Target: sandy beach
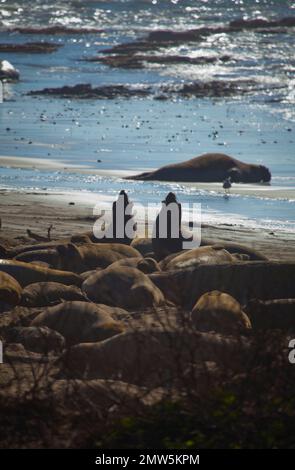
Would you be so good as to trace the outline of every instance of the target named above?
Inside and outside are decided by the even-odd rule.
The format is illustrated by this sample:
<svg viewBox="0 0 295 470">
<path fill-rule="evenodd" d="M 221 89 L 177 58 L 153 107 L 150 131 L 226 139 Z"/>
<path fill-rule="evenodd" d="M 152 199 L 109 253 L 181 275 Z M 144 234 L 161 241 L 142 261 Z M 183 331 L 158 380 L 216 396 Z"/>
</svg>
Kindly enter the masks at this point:
<svg viewBox="0 0 295 470">
<path fill-rule="evenodd" d="M 42 236 L 46 236 L 48 227 L 53 224 L 51 235 L 53 239 L 65 237 L 92 230 L 96 218 L 92 211 L 96 205 L 106 211 L 106 216 L 110 215 L 113 198 L 109 196 L 104 196 L 99 194 L 71 192 L 24 192 L 0 190 L 0 210 L 2 225 L 0 235 L 2 239 L 20 238 L 27 237 L 26 229 L 30 229 Z M 214 243 L 230 242 L 242 244 L 260 251 L 271 260 L 295 261 L 295 242 L 293 233 L 283 232 L 272 232 L 268 230 L 254 229 L 236 226 L 229 223 L 211 226 L 203 224 L 202 229 L 202 237 L 210 240 Z M 144 221 L 139 212 L 137 219 L 138 223 L 138 236 L 144 236 Z"/>
<path fill-rule="evenodd" d="M 83 464 L 119 463 L 122 454 L 132 463 L 180 463 L 174 450 L 185 456 L 202 453 L 203 449 L 294 449 L 295 315 L 295 58 L 295 12 L 292 0 L 160 0 L 58 0 L 1 0 L 0 23 L 0 449 L 93 449 L 93 454 L 82 454 Z M 246 463 L 245 454 L 217 454 L 217 465 L 231 461 Z M 22 452 L 20 465 L 31 464 Z M 121 449 L 112 462 L 112 449 Z M 154 461 L 143 460 L 148 451 Z M 204 464 L 209 453 L 196 462 Z M 71 463 L 72 453 L 67 453 L 67 464 Z"/>
</svg>

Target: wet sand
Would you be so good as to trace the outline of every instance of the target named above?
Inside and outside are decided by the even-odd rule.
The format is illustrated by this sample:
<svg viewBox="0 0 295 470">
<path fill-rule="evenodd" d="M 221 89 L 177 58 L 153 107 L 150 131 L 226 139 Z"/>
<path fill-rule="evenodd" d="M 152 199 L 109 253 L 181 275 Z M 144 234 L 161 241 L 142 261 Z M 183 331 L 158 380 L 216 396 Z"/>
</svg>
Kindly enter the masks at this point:
<svg viewBox="0 0 295 470">
<path fill-rule="evenodd" d="M 90 165 L 80 165 L 70 164 L 60 161 L 42 158 L 33 158 L 9 156 L 0 156 L 0 167 L 11 168 L 46 170 L 71 172 L 69 173 L 90 174 L 104 177 L 123 178 L 136 175 L 141 172 L 141 168 L 133 170 L 111 170 L 97 169 Z M 238 194 L 248 196 L 258 196 L 261 198 L 295 200 L 295 188 L 275 186 L 268 184 L 233 184 L 231 190 L 231 194 Z M 183 186 L 197 190 L 211 191 L 223 193 L 222 185 L 219 183 L 188 183 L 178 182 Z M 152 167 L 151 171 L 157 169 Z"/>
<path fill-rule="evenodd" d="M 94 174 L 99 176 L 103 176 L 124 177 L 130 175 L 135 175 L 138 171 L 112 170 L 99 170 L 89 165 L 81 165 L 71 164 L 60 161 L 42 158 L 14 157 L 16 156 L 0 156 L 0 167 L 11 168 L 30 169 L 45 170 L 75 172 L 90 174 Z"/>
</svg>

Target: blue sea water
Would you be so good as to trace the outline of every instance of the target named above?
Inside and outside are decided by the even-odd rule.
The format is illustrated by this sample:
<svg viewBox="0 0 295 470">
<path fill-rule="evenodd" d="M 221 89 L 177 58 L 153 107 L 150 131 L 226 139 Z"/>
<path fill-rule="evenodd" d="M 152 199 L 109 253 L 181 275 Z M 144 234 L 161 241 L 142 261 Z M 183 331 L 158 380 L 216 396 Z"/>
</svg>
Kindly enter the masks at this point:
<svg viewBox="0 0 295 470">
<path fill-rule="evenodd" d="M 206 152 L 223 152 L 247 162 L 263 164 L 269 167 L 272 173 L 272 188 L 277 189 L 277 197 L 267 198 L 254 189 L 251 195 L 237 194 L 225 200 L 221 192 L 211 188 L 198 189 L 191 186 L 151 182 L 141 183 L 76 171 L 71 172 L 25 169 L 0 168 L 0 184 L 2 188 L 90 191 L 114 196 L 123 186 L 138 202 L 153 202 L 163 199 L 164 194 L 173 188 L 182 202 L 201 202 L 204 219 L 215 223 L 228 222 L 295 231 L 295 52 L 294 48 L 295 28 L 279 28 L 275 31 L 258 32 L 250 30 L 234 33 L 210 34 L 198 43 L 185 43 L 155 52 L 176 55 L 215 57 L 228 54 L 233 60 L 204 65 L 150 65 L 140 70 L 111 68 L 103 64 L 81 60 L 97 55 L 104 49 L 113 45 L 143 37 L 149 32 L 157 29 L 186 30 L 205 26 L 209 28 L 228 24 L 231 20 L 261 18 L 272 20 L 295 15 L 294 1 L 254 0 L 208 0 L 182 1 L 154 0 L 75 1 L 21 0 L 0 2 L 0 43 L 20 43 L 34 41 L 44 41 L 61 44 L 60 49 L 52 54 L 32 54 L 0 53 L 0 60 L 9 60 L 20 72 L 20 81 L 15 84 L 5 84 L 5 101 L 0 106 L 0 155 L 54 160 L 67 165 L 76 164 L 97 170 L 109 170 L 140 171 L 187 159 Z M 231 81 L 251 79 L 260 84 L 260 90 L 246 95 L 241 93 L 229 98 L 207 98 L 156 100 L 152 97 L 108 100 L 82 100 L 27 96 L 28 91 L 81 83 L 90 83 L 94 86 L 114 84 L 149 86 L 156 87 L 160 84 L 181 84 L 196 80 L 207 82 L 213 79 Z M 93 34 L 65 34 L 51 35 L 14 32 L 15 27 L 43 27 L 51 25 L 80 28 L 94 27 L 104 31 Z"/>
</svg>

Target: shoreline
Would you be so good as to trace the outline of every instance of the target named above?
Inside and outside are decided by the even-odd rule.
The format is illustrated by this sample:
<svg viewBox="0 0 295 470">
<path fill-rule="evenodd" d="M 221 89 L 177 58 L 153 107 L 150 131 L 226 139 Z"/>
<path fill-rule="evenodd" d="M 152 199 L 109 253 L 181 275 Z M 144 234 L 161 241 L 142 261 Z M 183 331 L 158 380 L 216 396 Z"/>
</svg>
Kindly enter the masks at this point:
<svg viewBox="0 0 295 470">
<path fill-rule="evenodd" d="M 88 193 L 74 192 L 14 191 L 0 190 L 0 210 L 1 224 L 0 237 L 1 243 L 19 243 L 19 240 L 28 241 L 27 228 L 42 236 L 46 236 L 49 226 L 53 225 L 51 235 L 53 239 L 65 238 L 80 233 L 92 230 L 94 222 L 98 217 L 93 215 L 94 204 L 98 208 L 106 211 L 107 218 L 110 214 L 111 207 L 114 197 L 109 195 L 94 194 L 91 200 Z M 214 244 L 222 244 L 222 242 L 230 242 L 244 245 L 259 251 L 270 259 L 278 261 L 295 261 L 295 246 L 294 233 L 288 232 L 273 232 L 267 229 L 251 228 L 224 223 L 211 225 L 202 224 L 201 236 Z M 144 236 L 145 230 L 144 218 L 137 214 L 138 230 L 138 236 Z"/>
<path fill-rule="evenodd" d="M 118 178 L 125 178 L 136 175 L 144 169 L 140 168 L 133 170 L 119 170 L 97 169 L 87 165 L 71 164 L 51 159 L 44 159 L 24 157 L 6 156 L 0 156 L 0 168 L 29 170 L 30 169 L 44 171 L 62 171 L 69 173 L 90 174 L 103 177 Z M 288 187 L 258 184 L 241 184 L 234 184 L 231 189 L 231 195 L 249 196 L 269 199 L 288 200 L 291 202 L 295 201 L 295 187 Z M 164 185 L 175 184 L 197 190 L 212 191 L 223 194 L 222 183 L 182 182 L 176 182 L 158 181 L 154 181 Z M 9 190 L 14 191 L 10 187 Z"/>
<path fill-rule="evenodd" d="M 100 176 L 123 177 L 134 174 L 135 175 L 138 171 L 126 170 L 107 170 L 101 169 L 99 170 L 87 165 L 83 165 L 73 164 L 68 163 L 51 159 L 42 158 L 42 159 L 37 158 L 8 156 L 0 156 L 0 168 L 23 169 L 31 169 L 43 171 L 47 170 L 54 171 L 77 172 L 84 174 L 94 174 Z"/>
</svg>

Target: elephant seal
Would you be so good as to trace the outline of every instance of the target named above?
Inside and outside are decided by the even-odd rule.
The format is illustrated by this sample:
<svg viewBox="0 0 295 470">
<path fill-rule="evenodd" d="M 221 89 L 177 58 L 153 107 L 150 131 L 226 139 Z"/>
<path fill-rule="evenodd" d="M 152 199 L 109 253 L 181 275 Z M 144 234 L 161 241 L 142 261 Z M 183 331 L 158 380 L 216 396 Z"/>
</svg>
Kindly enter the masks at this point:
<svg viewBox="0 0 295 470">
<path fill-rule="evenodd" d="M 156 390 L 148 391 L 145 387 L 141 387 L 118 380 L 99 379 L 95 380 L 82 380 L 76 379 L 74 380 L 62 379 L 60 380 L 55 380 L 52 386 L 52 392 L 59 403 L 64 403 L 68 410 L 72 403 L 77 410 L 77 404 L 80 409 L 88 409 L 91 407 L 97 411 L 95 412 L 103 417 L 107 409 L 108 417 L 117 415 L 119 406 L 121 418 L 123 412 L 126 416 L 130 416 L 130 410 L 136 412 L 145 410 L 147 406 L 152 406 L 159 402 L 163 399 L 164 393 L 162 390 Z"/>
<path fill-rule="evenodd" d="M 133 258 L 129 258 L 123 259 L 116 261 L 109 266 L 113 268 L 123 266 L 136 268 L 146 274 L 148 274 L 154 272 L 160 271 L 161 269 L 158 263 L 152 258 L 139 258 L 135 257 Z"/>
<path fill-rule="evenodd" d="M 216 334 L 202 333 L 188 329 L 149 329 L 130 331 L 114 336 L 99 343 L 78 344 L 72 347 L 64 358 L 68 367 L 67 373 L 70 377 L 77 378 L 82 377 L 92 379 L 98 378 L 119 379 L 131 384 L 145 385 L 152 388 L 165 385 L 181 379 L 186 370 L 194 363 L 204 364 L 204 361 L 210 361 L 233 367 L 235 363 L 243 362 L 248 351 L 248 346 L 243 339 L 226 338 Z"/>
<path fill-rule="evenodd" d="M 60 283 L 54 282 L 37 282 L 29 285 L 23 289 L 22 296 L 22 305 L 29 307 L 38 307 L 47 306 L 58 303 L 68 300 L 75 301 L 85 301 L 85 298 L 82 293 L 79 287 L 74 285 L 68 286 Z"/>
<path fill-rule="evenodd" d="M 72 244 L 62 245 L 57 247 L 57 251 L 59 256 L 58 266 L 60 269 L 73 271 L 79 273 L 98 268 L 105 268 L 114 262 L 126 258 L 137 257 L 141 258 L 141 254 L 135 249 L 127 245 L 115 243 L 106 243 L 102 244 L 87 244 L 79 246 Z"/>
<path fill-rule="evenodd" d="M 58 352 L 62 351 L 65 347 L 65 340 L 63 336 L 59 333 L 47 327 L 39 327 L 31 326 L 29 327 L 15 327 L 8 330 L 8 334 L 6 338 L 9 342 L 18 343 L 22 344 L 25 348 L 27 350 L 39 353 L 44 354 L 51 352 Z"/>
<path fill-rule="evenodd" d="M 50 266 L 54 268 L 58 266 L 58 253 L 56 249 L 45 249 L 41 250 L 38 250 L 26 251 L 15 256 L 14 259 L 18 261 L 29 262 L 41 262 L 46 263 Z"/>
<path fill-rule="evenodd" d="M 251 323 L 247 315 L 242 310 L 238 301 L 228 294 L 215 290 L 202 295 L 193 308 L 191 314 L 191 319 L 193 324 L 198 330 L 203 332 L 214 331 L 221 333 L 236 333 L 245 331 L 251 328 Z"/>
<path fill-rule="evenodd" d="M 122 266 L 114 267 L 110 267 L 95 274 L 87 278 L 82 285 L 82 290 L 87 296 L 92 301 L 120 307 L 128 309 L 150 307 L 160 305 L 166 303 L 162 293 L 152 282 L 147 275 L 135 268 Z"/>
<path fill-rule="evenodd" d="M 86 244 L 91 244 L 92 242 L 91 238 L 90 238 L 89 234 L 76 234 L 78 235 L 73 235 L 70 240 L 70 242 L 77 245 Z"/>
<path fill-rule="evenodd" d="M 268 261 L 269 259 L 264 255 L 257 250 L 250 248 L 247 246 L 235 243 L 227 242 L 217 242 L 213 240 L 203 239 L 202 237 L 201 242 L 201 246 L 218 246 L 223 248 L 233 255 L 240 255 L 245 256 L 245 260 L 247 260 L 254 261 Z"/>
<path fill-rule="evenodd" d="M 143 256 L 145 256 L 153 251 L 152 239 L 151 238 L 137 237 L 133 239 L 130 246 L 134 248 L 139 251 L 142 255 Z"/>
<path fill-rule="evenodd" d="M 11 305 L 16 305 L 20 304 L 22 292 L 22 288 L 18 281 L 8 273 L 0 271 L 0 302 L 4 302 Z"/>
<path fill-rule="evenodd" d="M 67 301 L 58 305 L 47 308 L 41 313 L 31 322 L 31 326 L 36 326 L 40 327 L 46 326 L 60 333 L 66 340 L 68 344 L 75 344 L 85 342 L 94 342 L 103 340 L 124 331 L 124 327 L 122 323 L 113 319 L 112 315 L 127 313 L 119 309 L 114 308 L 104 305 L 96 305 L 92 303 L 77 301 Z"/>
<path fill-rule="evenodd" d="M 291 330 L 295 330 L 295 301 L 294 297 L 289 299 L 277 299 L 264 301 L 262 300 L 252 300 L 247 304 L 246 311 L 252 322 L 253 328 L 258 329 L 272 329 Z"/>
<path fill-rule="evenodd" d="M 294 292 L 295 262 L 244 261 L 246 262 L 214 264 L 200 264 L 192 268 L 182 269 L 170 271 L 165 271 L 150 274 L 149 276 L 153 283 L 161 289 L 167 299 L 172 300 L 171 294 L 175 298 L 174 302 L 181 305 L 186 308 L 191 309 L 195 304 L 197 299 L 203 294 L 210 291 L 217 290 L 229 293 L 242 304 L 246 304 L 253 298 L 264 300 L 294 298 Z"/>
<path fill-rule="evenodd" d="M 269 182 L 271 179 L 271 174 L 268 168 L 261 165 L 251 164 L 247 164 L 225 154 L 215 153 L 207 153 L 183 162 L 168 165 L 160 168 L 154 171 L 147 172 L 125 178 L 133 180 L 151 180 L 181 182 L 223 182 L 226 178 L 231 177 L 232 182 L 252 183 Z"/>
<path fill-rule="evenodd" d="M 98 244 L 88 243 L 78 246 L 72 243 L 67 244 L 62 244 L 52 248 L 22 252 L 15 257 L 16 261 L 31 262 L 45 262 L 49 264 L 51 268 L 74 272 L 78 273 L 97 268 L 104 268 L 116 261 L 124 258 L 142 256 L 138 251 L 131 247 L 115 243 L 110 243 Z"/>
<path fill-rule="evenodd" d="M 216 246 L 207 246 L 205 247 L 201 247 L 190 250 L 186 250 L 178 254 L 171 255 L 164 259 L 160 264 L 162 270 L 169 270 L 182 269 L 194 267 L 200 264 L 219 264 L 223 263 L 234 262 L 238 260 L 227 251 L 220 247 Z"/>
<path fill-rule="evenodd" d="M 92 232 L 88 232 L 86 233 L 78 234 L 71 237 L 62 239 L 36 243 L 32 244 L 28 244 L 18 245 L 11 247 L 5 245 L 7 244 L 0 244 L 0 258 L 6 259 L 14 258 L 17 256 L 26 252 L 46 250 L 54 250 L 58 246 L 63 244 L 74 243 L 77 245 L 81 245 L 87 243 L 93 243 L 94 241 L 98 241 L 94 236 Z"/>
<path fill-rule="evenodd" d="M 52 269 L 37 265 L 14 260 L 6 260 L 0 259 L 0 272 L 9 274 L 18 281 L 21 286 L 24 287 L 30 284 L 37 282 L 50 282 L 48 281 L 59 282 L 68 285 L 75 285 L 80 286 L 83 280 L 75 273 Z"/>
</svg>

